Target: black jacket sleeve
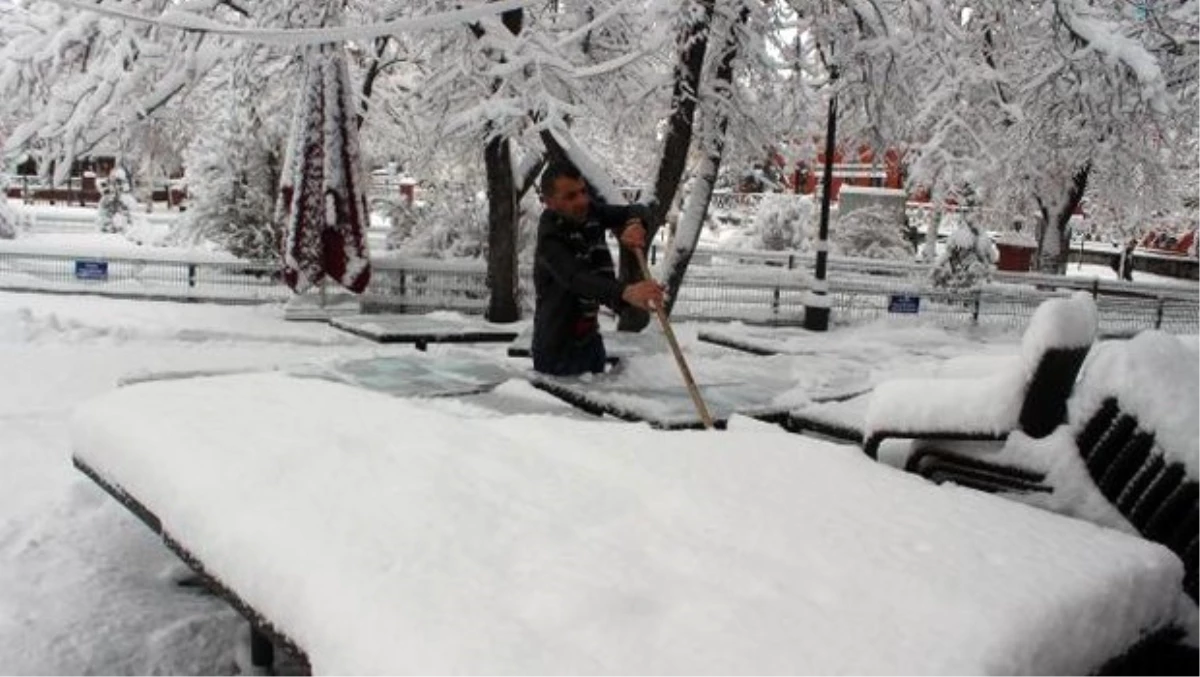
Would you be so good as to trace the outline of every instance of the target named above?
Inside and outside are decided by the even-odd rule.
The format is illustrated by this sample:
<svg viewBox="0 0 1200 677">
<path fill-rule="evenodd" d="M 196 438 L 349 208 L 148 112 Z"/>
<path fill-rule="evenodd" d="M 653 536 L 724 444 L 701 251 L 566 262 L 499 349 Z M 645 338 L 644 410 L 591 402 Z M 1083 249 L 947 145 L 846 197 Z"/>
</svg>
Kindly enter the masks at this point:
<svg viewBox="0 0 1200 677">
<path fill-rule="evenodd" d="M 624 286 L 612 277 L 598 274 L 576 258 L 568 245 L 557 237 L 546 236 L 538 249 L 537 265 L 546 268 L 557 282 L 578 295 L 596 300 L 615 310 L 619 310 L 624 304 L 621 298 Z"/>
</svg>

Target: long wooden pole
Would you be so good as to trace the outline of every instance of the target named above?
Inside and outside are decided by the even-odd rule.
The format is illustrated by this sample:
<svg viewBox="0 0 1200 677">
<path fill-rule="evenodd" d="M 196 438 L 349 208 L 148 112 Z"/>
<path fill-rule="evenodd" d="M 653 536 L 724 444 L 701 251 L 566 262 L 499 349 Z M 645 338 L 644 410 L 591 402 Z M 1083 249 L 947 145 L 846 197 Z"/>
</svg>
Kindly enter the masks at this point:
<svg viewBox="0 0 1200 677">
<path fill-rule="evenodd" d="M 714 423 L 686 362 L 665 312 L 660 303 L 653 308 L 669 344 L 673 355 L 698 414 L 706 429 L 714 429 Z M 638 262 L 645 280 L 653 280 L 646 261 L 644 251 L 640 248 L 634 248 L 633 252 Z"/>
</svg>

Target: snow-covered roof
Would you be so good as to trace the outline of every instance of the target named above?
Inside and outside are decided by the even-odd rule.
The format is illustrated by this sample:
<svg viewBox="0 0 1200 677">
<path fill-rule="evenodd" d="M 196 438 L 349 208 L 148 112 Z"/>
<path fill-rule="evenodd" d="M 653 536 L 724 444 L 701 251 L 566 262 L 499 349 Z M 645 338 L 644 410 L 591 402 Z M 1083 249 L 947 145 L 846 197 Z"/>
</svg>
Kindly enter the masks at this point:
<svg viewBox="0 0 1200 677">
<path fill-rule="evenodd" d="M 1181 568 L 1170 552 L 1123 534 L 968 490 L 933 487 L 845 448 L 787 434 L 776 427 L 736 418 L 728 432 L 655 432 L 642 425 L 531 415 L 485 418 L 328 381 L 272 373 L 153 382 L 124 387 L 82 407 L 72 424 L 76 455 L 158 515 L 165 530 L 226 585 L 306 650 L 315 673 L 668 673 L 1086 673 L 1171 619 Z"/>
<path fill-rule="evenodd" d="M 849 185 L 843 184 L 839 189 L 841 194 L 856 194 L 886 196 L 907 197 L 907 192 L 901 189 Z"/>
</svg>

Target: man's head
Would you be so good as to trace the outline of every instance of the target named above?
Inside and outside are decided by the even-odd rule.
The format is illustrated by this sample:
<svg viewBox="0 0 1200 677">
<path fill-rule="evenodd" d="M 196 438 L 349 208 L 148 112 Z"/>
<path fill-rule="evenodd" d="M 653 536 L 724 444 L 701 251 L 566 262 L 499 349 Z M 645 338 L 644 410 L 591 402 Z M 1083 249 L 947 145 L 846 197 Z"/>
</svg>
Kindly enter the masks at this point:
<svg viewBox="0 0 1200 677">
<path fill-rule="evenodd" d="M 547 209 L 577 223 L 586 222 L 590 199 L 586 183 L 578 169 L 572 165 L 556 163 L 547 167 L 541 176 L 540 187 L 543 201 Z"/>
</svg>

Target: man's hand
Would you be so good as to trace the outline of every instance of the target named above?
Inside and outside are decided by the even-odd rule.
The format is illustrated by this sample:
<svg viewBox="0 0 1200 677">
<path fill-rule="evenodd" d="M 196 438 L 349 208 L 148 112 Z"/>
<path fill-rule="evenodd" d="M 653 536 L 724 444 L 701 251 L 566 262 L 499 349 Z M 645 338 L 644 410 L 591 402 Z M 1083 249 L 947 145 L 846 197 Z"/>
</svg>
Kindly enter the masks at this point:
<svg viewBox="0 0 1200 677">
<path fill-rule="evenodd" d="M 627 303 L 643 310 L 652 311 L 661 306 L 664 295 L 663 289 L 656 281 L 648 280 L 627 285 L 622 292 L 622 299 Z"/>
<path fill-rule="evenodd" d="M 646 230 L 640 218 L 633 218 L 627 221 L 619 239 L 622 246 L 632 249 L 644 249 L 646 242 Z"/>
</svg>

